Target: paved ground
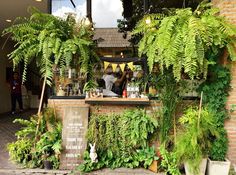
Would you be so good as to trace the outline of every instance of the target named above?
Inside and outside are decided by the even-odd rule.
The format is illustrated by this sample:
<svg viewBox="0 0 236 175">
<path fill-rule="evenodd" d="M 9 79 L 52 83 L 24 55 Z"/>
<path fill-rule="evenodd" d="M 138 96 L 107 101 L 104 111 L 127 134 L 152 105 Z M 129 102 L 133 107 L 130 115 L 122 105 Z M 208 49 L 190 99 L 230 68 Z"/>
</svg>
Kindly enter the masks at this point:
<svg viewBox="0 0 236 175">
<path fill-rule="evenodd" d="M 13 115 L 8 113 L 2 114 L 0 114 L 0 169 L 4 168 L 5 169 L 13 169 L 17 168 L 17 166 L 10 162 L 8 153 L 6 149 L 7 144 L 16 140 L 15 133 L 16 131 L 20 129 L 21 126 L 18 124 L 14 124 L 12 123 L 14 119 L 19 118 L 28 119 L 31 114 L 36 113 L 36 111 L 34 110 L 29 110 L 31 111 L 26 111 L 20 114 L 17 114 Z"/>
</svg>

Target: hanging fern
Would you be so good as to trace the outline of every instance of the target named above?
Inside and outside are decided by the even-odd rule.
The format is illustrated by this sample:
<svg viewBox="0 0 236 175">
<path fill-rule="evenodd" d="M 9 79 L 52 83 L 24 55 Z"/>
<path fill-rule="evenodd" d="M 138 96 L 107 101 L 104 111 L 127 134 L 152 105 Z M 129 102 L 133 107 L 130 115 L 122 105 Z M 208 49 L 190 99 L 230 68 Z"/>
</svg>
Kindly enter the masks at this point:
<svg viewBox="0 0 236 175">
<path fill-rule="evenodd" d="M 78 58 L 78 61 L 82 71 L 87 75 L 88 74 L 90 79 L 93 79 L 93 71 L 90 71 L 98 60 L 93 48 L 95 48 L 91 38 L 92 34 L 88 27 L 83 25 L 82 20 L 80 23 L 76 23 L 73 17 L 69 16 L 65 21 L 61 19 L 52 15 L 39 12 L 36 8 L 30 8 L 29 10 L 31 14 L 31 18 L 20 18 L 16 19 L 17 23 L 8 28 L 3 31 L 3 35 L 10 34 L 11 38 L 16 42 L 16 48 L 13 52 L 9 54 L 9 58 L 13 61 L 14 67 L 20 63 L 20 62 L 24 62 L 23 80 L 25 81 L 26 79 L 27 66 L 31 63 L 32 59 L 35 59 L 40 69 L 40 73 L 43 77 L 47 79 L 47 84 L 51 84 L 53 73 L 52 68 L 54 64 L 61 68 L 63 73 L 66 67 L 70 66 L 72 59 L 75 54 Z"/>
<path fill-rule="evenodd" d="M 208 66 L 211 63 L 206 56 L 207 51 L 213 48 L 219 49 L 220 48 L 227 48 L 232 60 L 236 60 L 235 41 L 236 31 L 236 27 L 227 22 L 225 18 L 218 15 L 219 9 L 215 8 L 214 9 L 210 3 L 201 3 L 195 11 L 189 8 L 183 9 L 177 9 L 166 16 L 158 14 L 154 14 L 144 17 L 137 25 L 133 33 L 134 35 L 138 34 L 143 36 L 139 43 L 139 56 L 147 55 L 149 67 L 151 71 L 154 63 L 158 63 L 162 71 L 166 68 L 172 68 L 176 80 L 180 80 L 183 71 L 192 79 L 200 75 L 204 75 L 206 78 Z M 146 19 L 148 18 L 152 19 L 150 24 L 146 24 Z"/>
</svg>

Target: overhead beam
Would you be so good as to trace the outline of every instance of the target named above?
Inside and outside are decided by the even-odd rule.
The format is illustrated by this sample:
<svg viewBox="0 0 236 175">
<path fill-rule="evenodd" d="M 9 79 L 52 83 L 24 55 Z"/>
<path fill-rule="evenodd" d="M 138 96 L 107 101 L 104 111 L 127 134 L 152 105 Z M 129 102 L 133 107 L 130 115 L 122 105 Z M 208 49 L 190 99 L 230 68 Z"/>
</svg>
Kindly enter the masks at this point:
<svg viewBox="0 0 236 175">
<path fill-rule="evenodd" d="M 87 15 L 86 13 L 87 18 L 91 21 L 89 22 L 92 22 L 92 4 L 91 0 L 87 0 Z"/>
</svg>

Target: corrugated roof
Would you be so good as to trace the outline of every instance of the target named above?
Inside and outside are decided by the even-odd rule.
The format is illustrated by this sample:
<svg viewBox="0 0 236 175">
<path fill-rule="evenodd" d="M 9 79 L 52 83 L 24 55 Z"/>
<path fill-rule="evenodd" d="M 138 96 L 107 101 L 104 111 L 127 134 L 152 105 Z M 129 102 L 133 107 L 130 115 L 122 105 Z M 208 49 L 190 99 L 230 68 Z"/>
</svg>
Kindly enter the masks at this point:
<svg viewBox="0 0 236 175">
<path fill-rule="evenodd" d="M 130 42 L 128 41 L 131 37 L 130 33 L 128 33 L 126 39 L 124 39 L 123 34 L 123 33 L 118 32 L 118 28 L 95 28 L 95 33 L 93 39 L 96 40 L 97 40 L 98 46 L 98 47 L 102 48 L 113 47 L 131 47 Z"/>
</svg>

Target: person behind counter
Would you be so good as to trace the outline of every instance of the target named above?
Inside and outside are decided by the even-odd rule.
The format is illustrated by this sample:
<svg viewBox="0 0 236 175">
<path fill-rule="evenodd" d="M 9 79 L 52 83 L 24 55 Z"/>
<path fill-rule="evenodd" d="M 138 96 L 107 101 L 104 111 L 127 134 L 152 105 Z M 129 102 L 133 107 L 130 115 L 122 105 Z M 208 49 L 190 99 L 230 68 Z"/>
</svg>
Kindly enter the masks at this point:
<svg viewBox="0 0 236 175">
<path fill-rule="evenodd" d="M 98 79 L 97 81 L 98 87 L 103 89 L 103 96 L 106 97 L 116 97 L 119 95 L 115 93 L 110 90 L 106 89 L 105 87 L 105 83 L 104 79 Z"/>
<path fill-rule="evenodd" d="M 122 88 L 127 89 L 128 84 L 131 83 L 133 76 L 133 71 L 129 68 L 127 68 L 126 71 L 126 75 L 124 85 L 124 87 Z"/>
<path fill-rule="evenodd" d="M 105 82 L 105 85 L 106 89 L 111 91 L 114 84 L 115 87 L 121 87 L 121 86 L 124 81 L 126 77 L 126 71 L 124 71 L 121 77 L 118 77 L 120 78 L 114 76 L 113 74 L 112 67 L 108 67 L 105 71 L 105 73 L 102 78 Z M 117 95 L 122 95 L 120 94 L 119 94 Z M 122 90 L 121 91 L 122 93 Z"/>
</svg>

